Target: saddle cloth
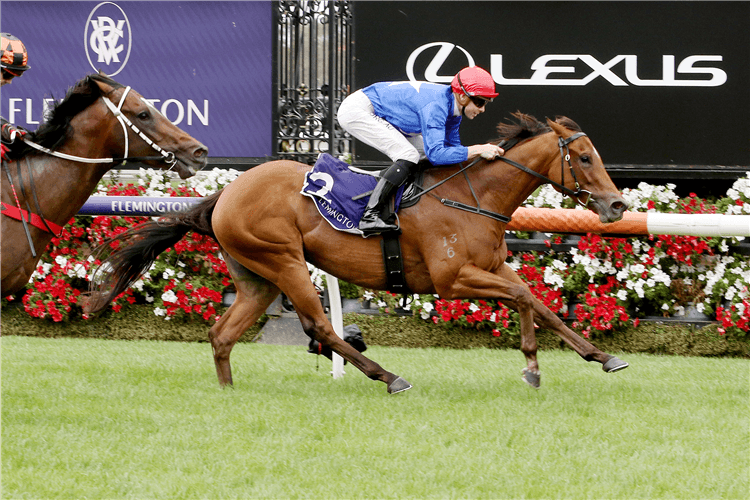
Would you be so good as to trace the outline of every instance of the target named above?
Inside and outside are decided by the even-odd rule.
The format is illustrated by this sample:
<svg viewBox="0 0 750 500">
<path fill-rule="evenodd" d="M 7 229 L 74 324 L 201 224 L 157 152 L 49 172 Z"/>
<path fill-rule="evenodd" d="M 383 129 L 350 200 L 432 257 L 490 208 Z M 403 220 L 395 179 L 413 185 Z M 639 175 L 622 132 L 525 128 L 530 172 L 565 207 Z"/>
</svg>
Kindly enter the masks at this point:
<svg viewBox="0 0 750 500">
<path fill-rule="evenodd" d="M 306 174 L 301 194 L 310 197 L 314 202 L 321 216 L 334 228 L 340 231 L 361 235 L 358 225 L 370 196 L 366 196 L 356 199 L 360 195 L 372 191 L 376 186 L 378 178 L 371 175 L 354 172 L 347 163 L 323 152 L 318 158 L 312 170 Z M 403 191 L 403 186 L 396 191 L 395 202 L 395 210 L 398 210 Z"/>
</svg>

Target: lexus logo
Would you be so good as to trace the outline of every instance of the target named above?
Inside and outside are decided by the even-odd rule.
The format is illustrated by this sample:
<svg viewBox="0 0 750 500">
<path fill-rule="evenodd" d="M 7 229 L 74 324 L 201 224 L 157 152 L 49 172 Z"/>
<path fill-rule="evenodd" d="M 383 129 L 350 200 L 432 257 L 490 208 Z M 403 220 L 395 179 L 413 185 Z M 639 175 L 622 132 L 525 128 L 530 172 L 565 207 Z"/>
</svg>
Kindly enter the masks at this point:
<svg viewBox="0 0 750 500">
<path fill-rule="evenodd" d="M 504 75 L 504 54 L 489 54 L 489 70 L 496 84 L 508 86 L 584 86 L 601 77 L 613 86 L 660 87 L 717 87 L 726 83 L 728 76 L 717 64 L 723 62 L 723 55 L 689 55 L 679 60 L 673 55 L 613 55 L 605 63 L 588 54 L 543 54 L 529 64 L 531 72 L 530 78 L 515 78 Z M 406 66 L 406 74 L 410 81 L 420 81 L 415 75 L 415 66 L 424 67 L 421 63 L 417 66 L 417 59 L 428 48 L 439 47 L 438 51 L 426 67 L 423 80 L 435 83 L 450 83 L 454 75 L 439 75 L 439 71 L 454 49 L 458 49 L 465 57 L 467 62 L 466 66 L 475 66 L 474 59 L 464 48 L 448 42 L 432 42 L 419 47 L 410 54 Z M 639 57 L 660 60 L 662 69 L 660 78 L 646 79 L 639 76 L 638 65 Z"/>
<path fill-rule="evenodd" d="M 88 61 L 94 70 L 102 69 L 109 76 L 117 75 L 126 65 L 130 54 L 132 43 L 132 35 L 128 19 L 123 10 L 116 4 L 112 2 L 102 2 L 92 10 L 86 23 L 84 38 Z"/>
<path fill-rule="evenodd" d="M 448 75 L 439 75 L 438 72 L 442 67 L 445 61 L 455 48 L 459 49 L 466 57 L 467 64 L 459 68 L 475 65 L 473 57 L 463 48 L 448 42 L 434 42 L 420 46 L 411 53 L 407 61 L 406 72 L 407 76 L 410 81 L 414 81 L 425 80 L 434 83 L 450 83 L 455 75 L 456 71 Z M 414 69 L 415 63 L 420 54 L 427 49 L 438 46 L 440 48 L 425 70 L 423 79 L 415 78 Z"/>
</svg>

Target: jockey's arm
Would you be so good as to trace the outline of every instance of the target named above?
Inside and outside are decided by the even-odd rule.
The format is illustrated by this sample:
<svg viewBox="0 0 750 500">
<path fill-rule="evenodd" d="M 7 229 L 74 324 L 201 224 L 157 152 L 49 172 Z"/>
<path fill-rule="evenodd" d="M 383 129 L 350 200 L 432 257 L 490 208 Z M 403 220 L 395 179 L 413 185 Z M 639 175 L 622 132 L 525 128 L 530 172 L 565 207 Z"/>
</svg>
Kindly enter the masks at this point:
<svg viewBox="0 0 750 500">
<path fill-rule="evenodd" d="M 473 145 L 468 147 L 468 158 L 471 159 L 479 155 L 486 159 L 490 160 L 503 155 L 505 151 L 497 145 L 491 144 L 483 144 L 479 145 Z"/>
</svg>

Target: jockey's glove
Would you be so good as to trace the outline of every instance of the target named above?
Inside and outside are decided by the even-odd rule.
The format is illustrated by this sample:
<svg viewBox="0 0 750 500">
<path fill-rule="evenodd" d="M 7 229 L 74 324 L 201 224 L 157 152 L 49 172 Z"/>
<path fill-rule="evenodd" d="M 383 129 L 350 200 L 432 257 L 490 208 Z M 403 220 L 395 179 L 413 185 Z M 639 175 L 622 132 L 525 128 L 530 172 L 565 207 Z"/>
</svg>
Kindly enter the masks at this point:
<svg viewBox="0 0 750 500">
<path fill-rule="evenodd" d="M 21 138 L 28 133 L 25 129 L 16 126 L 8 122 L 4 122 L 0 130 L 0 138 L 4 144 L 11 144 L 15 142 L 15 140 Z"/>
</svg>

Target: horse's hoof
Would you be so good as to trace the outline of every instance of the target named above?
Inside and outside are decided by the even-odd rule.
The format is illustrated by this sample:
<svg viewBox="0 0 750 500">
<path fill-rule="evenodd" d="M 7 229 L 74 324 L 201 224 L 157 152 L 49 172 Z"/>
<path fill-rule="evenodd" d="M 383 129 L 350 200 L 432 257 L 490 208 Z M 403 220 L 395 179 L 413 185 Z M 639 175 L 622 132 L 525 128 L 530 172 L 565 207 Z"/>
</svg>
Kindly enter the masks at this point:
<svg viewBox="0 0 750 500">
<path fill-rule="evenodd" d="M 408 381 L 407 381 L 400 377 L 397 377 L 392 383 L 388 385 L 388 394 L 394 394 L 405 391 L 413 387 Z"/>
<path fill-rule="evenodd" d="M 532 371 L 527 367 L 522 370 L 522 377 L 524 381 L 530 386 L 537 389 L 540 387 L 540 379 L 541 375 L 539 371 Z"/>
<path fill-rule="evenodd" d="M 618 371 L 626 368 L 630 365 L 626 362 L 625 362 L 614 356 L 612 356 L 608 361 L 603 364 L 602 368 L 605 372 L 610 373 Z"/>
</svg>

